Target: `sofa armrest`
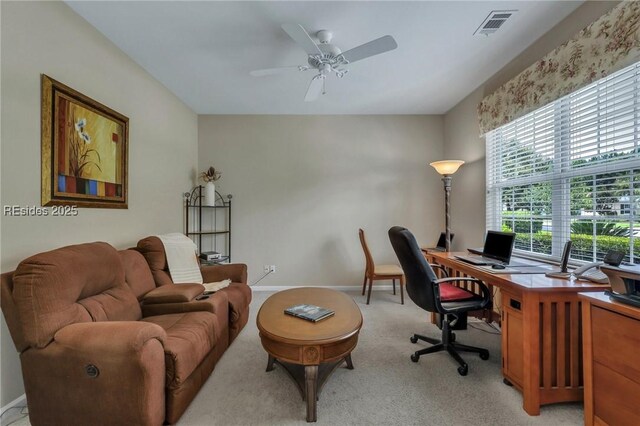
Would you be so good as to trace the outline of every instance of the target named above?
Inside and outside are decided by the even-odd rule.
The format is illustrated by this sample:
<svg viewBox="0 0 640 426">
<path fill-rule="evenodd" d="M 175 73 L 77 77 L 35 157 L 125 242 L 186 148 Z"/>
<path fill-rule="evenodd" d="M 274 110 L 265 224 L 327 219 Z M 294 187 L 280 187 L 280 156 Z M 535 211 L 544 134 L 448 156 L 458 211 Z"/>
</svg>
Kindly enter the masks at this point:
<svg viewBox="0 0 640 426">
<path fill-rule="evenodd" d="M 163 342 L 166 337 L 164 330 L 158 325 L 144 322 L 130 321 L 123 322 L 107 321 L 99 322 L 76 323 L 64 327 L 56 333 L 52 342 L 44 348 L 31 348 L 20 354 L 26 394 L 29 402 L 29 415 L 32 424 L 120 424 L 161 425 L 165 418 L 165 388 L 166 372 Z"/>
<path fill-rule="evenodd" d="M 205 299 L 201 300 L 194 300 L 190 302 L 182 303 L 173 303 L 143 304 L 142 309 L 143 317 L 179 313 L 202 311 L 210 312 L 220 316 L 228 316 L 228 298 L 226 294 L 222 292 L 217 292 L 210 295 Z"/>
<path fill-rule="evenodd" d="M 201 266 L 201 272 L 205 283 L 221 281 L 225 279 L 231 279 L 232 282 L 247 283 L 247 264 L 236 264 L 206 265 Z"/>
<path fill-rule="evenodd" d="M 101 357 L 139 351 L 146 342 L 152 339 L 157 339 L 163 344 L 166 338 L 166 333 L 159 325 L 136 321 L 105 321 L 103 322 L 95 322 L 77 323 L 66 326 L 59 330 L 54 336 L 54 342 L 70 349 L 85 352 L 92 352 Z"/>
<path fill-rule="evenodd" d="M 204 292 L 204 286 L 200 284 L 171 284 L 158 287 L 150 291 L 143 296 L 142 301 L 145 304 L 149 304 L 180 303 L 189 302 L 193 300 Z"/>
</svg>

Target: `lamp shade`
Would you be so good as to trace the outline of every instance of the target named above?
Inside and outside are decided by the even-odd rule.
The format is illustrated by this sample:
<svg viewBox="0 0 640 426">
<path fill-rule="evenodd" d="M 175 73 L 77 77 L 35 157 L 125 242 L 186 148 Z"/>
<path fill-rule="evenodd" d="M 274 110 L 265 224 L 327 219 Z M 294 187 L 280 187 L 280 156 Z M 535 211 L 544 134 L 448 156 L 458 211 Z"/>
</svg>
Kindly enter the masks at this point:
<svg viewBox="0 0 640 426">
<path fill-rule="evenodd" d="M 444 175 L 452 175 L 458 170 L 460 166 L 464 164 L 465 162 L 461 160 L 441 160 L 443 161 L 438 161 L 430 163 L 430 164 L 439 174 Z"/>
</svg>

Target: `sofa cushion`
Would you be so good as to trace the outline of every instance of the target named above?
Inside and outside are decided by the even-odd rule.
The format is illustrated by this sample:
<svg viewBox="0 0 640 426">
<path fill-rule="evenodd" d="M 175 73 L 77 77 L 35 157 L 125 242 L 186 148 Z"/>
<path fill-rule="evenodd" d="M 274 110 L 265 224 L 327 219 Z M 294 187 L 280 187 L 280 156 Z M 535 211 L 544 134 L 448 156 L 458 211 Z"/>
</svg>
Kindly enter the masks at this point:
<svg viewBox="0 0 640 426">
<path fill-rule="evenodd" d="M 137 321 L 141 319 L 142 315 L 139 303 L 130 289 L 123 285 L 106 290 L 98 295 L 91 296 L 78 301 L 89 313 L 93 321 Z"/>
<path fill-rule="evenodd" d="M 216 343 L 216 337 L 217 319 L 215 315 L 209 312 L 189 312 L 185 313 L 146 317 L 142 321 L 150 322 L 161 326 L 167 334 L 164 345 L 167 379 L 166 386 L 170 388 L 180 387 L 213 348 Z"/>
<path fill-rule="evenodd" d="M 125 320 L 138 319 L 141 315 L 139 305 L 125 283 L 124 271 L 117 252 L 112 246 L 103 242 L 98 242 L 70 246 L 35 255 L 21 262 L 13 275 L 13 298 L 18 315 L 21 321 L 24 340 L 29 346 L 41 348 L 48 344 L 59 329 L 72 323 L 92 321 L 96 319 Z M 84 303 L 78 303 L 85 299 Z"/>
<path fill-rule="evenodd" d="M 142 300 L 143 296 L 150 291 L 156 288 L 153 276 L 145 258 L 141 253 L 135 250 L 129 249 L 127 250 L 120 250 L 118 253 L 122 262 L 125 274 L 125 280 L 138 300 Z"/>
<path fill-rule="evenodd" d="M 145 258 L 151 271 L 156 284 L 158 286 L 173 284 L 168 268 L 164 247 L 161 240 L 156 236 L 151 236 L 138 241 L 136 248 Z"/>
</svg>

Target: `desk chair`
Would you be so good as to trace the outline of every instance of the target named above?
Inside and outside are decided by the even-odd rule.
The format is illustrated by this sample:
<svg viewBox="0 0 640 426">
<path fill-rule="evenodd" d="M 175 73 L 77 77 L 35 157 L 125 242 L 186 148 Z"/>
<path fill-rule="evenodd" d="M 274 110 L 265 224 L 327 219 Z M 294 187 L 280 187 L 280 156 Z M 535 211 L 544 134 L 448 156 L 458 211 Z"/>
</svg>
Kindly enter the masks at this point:
<svg viewBox="0 0 640 426">
<path fill-rule="evenodd" d="M 359 234 L 360 240 L 365 256 L 366 263 L 364 280 L 363 284 L 362 295 L 364 295 L 366 290 L 367 282 L 369 282 L 369 286 L 366 303 L 368 305 L 370 301 L 372 286 L 374 280 L 392 280 L 393 284 L 393 294 L 396 295 L 396 289 L 395 282 L 397 278 L 400 283 L 400 288 L 401 304 L 404 304 L 404 296 L 403 292 L 404 282 L 404 274 L 402 269 L 397 265 L 375 265 L 367 244 L 363 229 L 359 229 Z"/>
<path fill-rule="evenodd" d="M 432 344 L 433 346 L 417 351 L 411 357 L 412 362 L 418 362 L 420 356 L 445 350 L 459 363 L 458 373 L 464 377 L 468 372 L 468 366 L 457 351 L 478 353 L 481 359 L 485 360 L 489 359 L 489 352 L 485 349 L 465 345 L 455 342 L 455 336 L 450 329 L 457 319 L 457 315 L 472 311 L 489 308 L 491 304 L 490 291 L 482 281 L 467 277 L 437 278 L 432 268 L 427 262 L 411 232 L 405 228 L 396 226 L 389 229 L 389 237 L 394 250 L 406 274 L 407 280 L 407 292 L 412 301 L 421 308 L 429 312 L 439 313 L 442 317 L 442 338 L 439 340 L 415 334 L 410 339 L 412 343 L 422 340 Z M 482 292 L 482 296 L 450 284 L 460 281 L 469 281 L 478 284 Z"/>
</svg>

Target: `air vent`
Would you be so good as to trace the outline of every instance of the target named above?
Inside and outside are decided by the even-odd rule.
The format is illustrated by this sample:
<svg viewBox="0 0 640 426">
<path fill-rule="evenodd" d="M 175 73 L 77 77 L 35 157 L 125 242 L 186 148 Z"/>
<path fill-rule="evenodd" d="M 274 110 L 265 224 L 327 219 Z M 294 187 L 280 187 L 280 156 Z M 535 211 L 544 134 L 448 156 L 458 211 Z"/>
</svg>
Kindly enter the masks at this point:
<svg viewBox="0 0 640 426">
<path fill-rule="evenodd" d="M 517 10 L 499 10 L 497 11 L 492 11 L 477 29 L 474 33 L 474 35 L 481 34 L 487 36 L 496 32 L 511 16 L 517 12 Z"/>
</svg>

